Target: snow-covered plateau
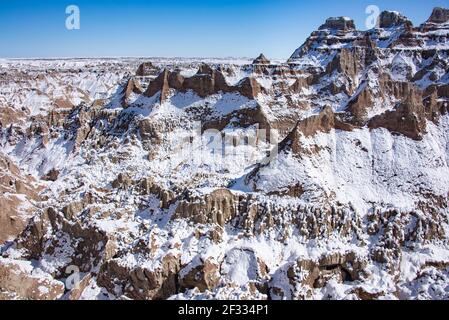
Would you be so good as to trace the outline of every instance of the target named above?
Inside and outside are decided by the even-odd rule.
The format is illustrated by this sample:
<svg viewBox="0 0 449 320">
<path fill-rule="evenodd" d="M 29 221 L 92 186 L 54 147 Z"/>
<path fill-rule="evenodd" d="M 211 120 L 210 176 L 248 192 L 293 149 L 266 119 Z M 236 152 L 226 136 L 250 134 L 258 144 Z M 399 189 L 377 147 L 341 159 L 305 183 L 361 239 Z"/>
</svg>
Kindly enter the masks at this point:
<svg viewBox="0 0 449 320">
<path fill-rule="evenodd" d="M 449 299 L 449 10 L 436 7 L 428 21 L 417 27 L 398 12 L 384 11 L 376 28 L 358 32 L 353 21 L 345 17 L 330 18 L 286 61 L 270 61 L 262 55 L 255 59 L 209 58 L 1 59 L 0 69 L 0 299 L 325 299 Z"/>
</svg>

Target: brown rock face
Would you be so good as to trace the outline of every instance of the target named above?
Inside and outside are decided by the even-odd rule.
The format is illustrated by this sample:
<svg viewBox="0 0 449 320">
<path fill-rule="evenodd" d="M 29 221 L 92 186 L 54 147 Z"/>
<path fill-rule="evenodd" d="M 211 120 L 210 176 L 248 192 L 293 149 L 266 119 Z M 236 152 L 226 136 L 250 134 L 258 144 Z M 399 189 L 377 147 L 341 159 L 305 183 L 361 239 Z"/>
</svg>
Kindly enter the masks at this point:
<svg viewBox="0 0 449 320">
<path fill-rule="evenodd" d="M 95 105 L 87 106 L 86 104 L 82 104 L 75 108 L 71 113 L 65 120 L 63 124 L 64 129 L 69 130 L 76 130 L 73 138 L 75 143 L 74 150 L 77 151 L 88 137 L 96 131 L 93 128 L 93 124 L 98 120 L 102 118 L 110 121 L 112 114 L 108 114 L 103 111 L 102 106 Z"/>
<path fill-rule="evenodd" d="M 303 206 L 287 209 L 282 209 L 270 203 L 262 203 L 250 196 L 238 196 L 225 189 L 219 189 L 211 194 L 199 197 L 191 197 L 185 196 L 180 202 L 172 219 L 178 219 L 185 218 L 199 224 L 216 224 L 222 227 L 228 223 L 238 226 L 251 234 L 262 234 L 267 230 L 276 226 L 280 228 L 287 228 L 287 225 L 296 225 L 302 235 L 315 239 L 336 232 L 345 237 L 351 235 L 357 236 L 360 229 L 360 221 L 352 209 L 341 207 L 324 207 L 318 208 Z M 291 191 L 294 196 L 303 193 L 301 186 L 294 186 Z M 285 196 L 284 193 L 277 196 Z"/>
<path fill-rule="evenodd" d="M 262 54 L 260 54 L 253 62 L 254 65 L 270 65 L 271 62 Z"/>
<path fill-rule="evenodd" d="M 169 76 L 169 87 L 180 91 L 183 90 L 184 82 L 185 79 L 184 78 L 179 72 L 171 72 Z"/>
<path fill-rule="evenodd" d="M 116 292 L 116 288 L 120 290 L 122 294 L 132 299 L 143 300 L 157 300 L 166 299 L 178 292 L 178 273 L 180 269 L 180 262 L 178 258 L 169 254 L 163 258 L 161 266 L 154 270 L 138 267 L 131 268 L 120 264 L 119 260 L 115 259 L 109 261 L 102 265 L 97 280 L 98 284 L 106 288 L 111 292 Z"/>
<path fill-rule="evenodd" d="M 127 83 L 123 91 L 122 105 L 124 106 L 128 106 L 128 101 L 132 93 L 139 94 L 139 95 L 143 93 L 143 90 L 138 80 L 134 78 L 130 78 L 127 82 Z"/>
<path fill-rule="evenodd" d="M 442 97 L 449 98 L 449 85 L 440 85 L 442 86 L 438 86 L 437 90 L 438 94 L 438 96 Z"/>
<path fill-rule="evenodd" d="M 435 7 L 431 15 L 428 20 L 428 22 L 433 23 L 440 24 L 445 23 L 449 21 L 449 9 L 438 7 L 436 9 Z"/>
<path fill-rule="evenodd" d="M 0 127 L 6 127 L 12 124 L 19 124 L 26 118 L 26 114 L 25 112 L 0 103 Z"/>
<path fill-rule="evenodd" d="M 198 94 L 201 97 L 206 97 L 215 93 L 215 80 L 213 76 L 209 74 L 197 74 L 192 77 L 185 79 L 183 89 L 187 91 L 187 90 L 191 90 Z"/>
<path fill-rule="evenodd" d="M 361 63 L 362 59 L 361 55 L 358 55 L 357 52 L 350 49 L 342 49 L 341 53 L 335 57 L 331 63 L 327 67 L 326 74 L 332 74 L 332 72 L 337 71 L 346 75 L 351 79 L 355 79 L 355 77 L 360 71 L 363 67 Z"/>
<path fill-rule="evenodd" d="M 369 64 L 373 61 L 375 60 L 377 52 L 376 50 L 377 46 L 376 42 L 374 41 L 369 33 L 366 33 L 365 36 L 354 41 L 354 46 L 362 47 L 369 50 L 366 50 L 365 57 L 365 66 Z"/>
<path fill-rule="evenodd" d="M 79 268 L 81 272 L 90 272 L 92 268 L 108 257 L 112 255 L 114 240 L 104 232 L 95 227 L 85 226 L 76 219 L 80 212 L 86 207 L 87 203 L 78 203 L 59 212 L 51 208 L 44 210 L 40 215 L 36 215 L 21 235 L 21 237 L 13 244 L 19 249 L 23 249 L 27 258 L 39 260 L 43 255 L 52 256 L 67 246 L 71 246 L 74 251 L 70 261 L 66 261 L 67 265 L 60 265 L 56 273 L 58 275 L 65 274 L 65 268 L 69 265 L 75 265 Z M 72 240 L 68 242 L 64 239 L 66 235 Z M 95 199 L 90 199 L 86 202 L 92 203 Z M 58 233 L 58 237 L 49 236 Z"/>
<path fill-rule="evenodd" d="M 321 26 L 320 26 L 319 30 L 323 30 L 327 29 L 343 31 L 351 31 L 356 29 L 354 21 L 350 19 L 343 17 L 334 17 L 327 19 L 325 23 Z"/>
<path fill-rule="evenodd" d="M 143 119 L 143 120 L 139 122 L 138 127 L 139 129 L 139 133 L 141 137 L 144 142 L 150 142 L 155 145 L 159 144 L 162 140 L 161 132 L 165 132 L 159 129 L 161 129 L 159 124 L 151 120 L 153 119 Z"/>
<path fill-rule="evenodd" d="M 139 76 L 151 76 L 155 68 L 151 62 L 143 62 L 138 68 L 136 72 L 136 75 Z"/>
<path fill-rule="evenodd" d="M 362 125 L 367 119 L 368 111 L 372 106 L 374 102 L 373 99 L 373 95 L 371 91 L 368 87 L 365 87 L 359 94 L 349 101 L 347 109 L 347 112 L 349 112 L 353 118 L 353 122 L 358 125 Z"/>
<path fill-rule="evenodd" d="M 212 75 L 214 71 L 214 69 L 212 68 L 207 64 L 204 63 L 200 65 L 198 71 L 197 70 L 197 75 Z"/>
<path fill-rule="evenodd" d="M 307 88 L 310 86 L 312 78 L 311 77 L 307 78 L 305 77 L 301 77 L 297 79 L 294 84 L 290 86 L 289 91 L 295 93 L 300 93 L 303 88 Z"/>
<path fill-rule="evenodd" d="M 51 169 L 42 179 L 50 181 L 56 181 L 58 178 L 60 173 L 59 171 L 55 169 Z"/>
<path fill-rule="evenodd" d="M 17 236 L 23 231 L 31 215 L 33 208 L 25 209 L 21 209 L 21 205 L 25 205 L 23 197 L 29 201 L 35 201 L 39 199 L 38 193 L 40 189 L 32 177 L 24 176 L 18 167 L 12 163 L 10 159 L 4 155 L 0 154 L 0 170 L 2 173 L 0 180 L 0 244 Z"/>
<path fill-rule="evenodd" d="M 0 258 L 0 300 L 5 299 L 38 300 L 54 300 L 59 298 L 63 295 L 65 288 L 63 283 L 50 278 L 51 277 L 46 278 L 31 274 L 32 267 L 29 265 L 23 266 L 24 261 L 17 261 Z"/>
<path fill-rule="evenodd" d="M 339 283 L 356 281 L 362 279 L 366 274 L 367 261 L 358 257 L 352 252 L 347 253 L 336 253 L 325 255 L 316 261 L 307 259 L 301 259 L 290 265 L 286 271 L 287 278 L 290 285 L 291 292 L 284 292 L 285 288 L 281 288 L 277 287 L 276 283 L 271 282 L 269 286 L 271 293 L 280 297 L 288 295 L 297 300 L 307 299 L 311 289 L 324 288 L 331 278 Z"/>
<path fill-rule="evenodd" d="M 252 77 L 247 77 L 242 80 L 238 85 L 238 90 L 240 94 L 250 99 L 254 99 L 262 92 L 262 88 L 257 81 L 257 80 Z"/>
<path fill-rule="evenodd" d="M 218 70 L 213 69 L 209 65 L 204 64 L 199 67 L 198 73 L 193 76 L 185 79 L 179 72 L 171 72 L 166 69 L 154 80 L 150 84 L 144 95 L 150 97 L 160 92 L 161 95 L 160 100 L 162 102 L 166 100 L 169 94 L 171 88 L 183 92 L 191 90 L 199 96 L 203 98 L 220 92 L 238 92 L 242 95 L 250 99 L 256 98 L 258 94 L 264 91 L 263 89 L 254 78 L 250 77 L 244 78 L 237 86 L 229 86 L 222 72 Z"/>
<path fill-rule="evenodd" d="M 397 12 L 387 11 L 383 11 L 379 17 L 379 27 L 382 28 L 389 28 L 401 26 L 406 26 L 411 27 L 412 25 L 411 21 L 409 19 Z"/>
<path fill-rule="evenodd" d="M 214 223 L 223 226 L 237 215 L 239 211 L 239 196 L 234 195 L 233 193 L 226 189 L 219 189 L 204 197 L 204 199 L 197 199 L 200 201 L 192 201 L 184 200 L 180 202 L 173 218 L 175 219 L 180 218 L 189 218 L 198 223 L 204 224 L 209 223 Z"/>
<path fill-rule="evenodd" d="M 379 240 L 371 252 L 372 259 L 377 262 L 385 264 L 390 274 L 395 274 L 400 271 L 401 264 L 402 248 L 406 242 L 413 242 L 425 244 L 445 237 L 445 232 L 442 226 L 442 219 L 446 219 L 435 214 L 435 211 L 427 209 L 423 206 L 426 213 L 422 215 L 415 212 L 399 212 L 398 210 L 390 209 L 383 210 L 379 209 L 374 209 L 368 216 L 369 225 L 368 226 L 368 233 L 376 236 Z M 447 202 L 442 201 L 439 205 L 447 211 Z"/>
<path fill-rule="evenodd" d="M 394 111 L 388 111 L 383 114 L 374 117 L 369 121 L 368 126 L 370 129 L 385 128 L 392 132 L 402 134 L 414 140 L 421 140 L 426 131 L 426 120 L 424 107 L 419 98 L 413 97 L 409 97 L 406 102 L 401 103 Z"/>
<path fill-rule="evenodd" d="M 235 119 L 238 119 L 238 125 L 242 127 L 247 127 L 253 125 L 258 125 L 259 129 L 263 129 L 267 131 L 266 139 L 269 140 L 270 138 L 270 130 L 272 123 L 268 120 L 266 115 L 258 104 L 256 108 L 238 110 L 229 114 L 224 117 L 205 122 L 202 127 L 202 133 L 206 130 L 213 129 L 221 131 L 232 122 L 232 123 L 236 124 Z M 279 125 L 275 127 L 280 130 L 285 128 L 280 128 L 283 123 L 279 123 Z M 289 128 L 291 131 L 291 127 L 296 123 L 294 122 Z"/>
<path fill-rule="evenodd" d="M 227 84 L 224 76 L 220 71 L 216 70 L 205 64 L 200 66 L 200 67 L 196 75 L 189 78 L 185 78 L 177 72 L 172 72 L 165 70 L 152 82 L 145 93 L 145 95 L 150 97 L 161 91 L 161 102 L 166 100 L 170 89 L 175 89 L 179 91 L 184 92 L 191 90 L 193 91 L 201 97 L 205 97 L 220 92 L 228 92 L 237 90 Z"/>
<path fill-rule="evenodd" d="M 312 116 L 303 120 L 299 121 L 296 126 L 289 134 L 281 143 L 280 147 L 283 148 L 288 145 L 292 148 L 292 150 L 295 154 L 299 154 L 302 152 L 303 148 L 300 141 L 300 136 L 309 137 L 313 136 L 319 132 L 328 133 L 333 129 L 338 129 L 346 131 L 352 131 L 354 127 L 350 124 L 342 122 L 339 118 L 333 111 L 330 107 L 325 107 L 320 113 L 320 114 Z"/>
<path fill-rule="evenodd" d="M 168 69 L 164 69 L 164 70 L 155 80 L 151 81 L 151 82 L 148 88 L 145 93 L 145 96 L 150 97 L 154 96 L 156 93 L 160 92 L 160 101 L 162 102 L 166 100 L 169 94 L 170 87 L 169 84 L 169 78 L 170 72 Z"/>
<path fill-rule="evenodd" d="M 346 120 L 351 124 L 358 127 L 366 125 L 368 120 L 368 113 L 373 106 L 376 98 L 389 104 L 392 98 L 404 104 L 408 103 L 419 107 L 415 110 L 420 117 L 424 116 L 433 121 L 438 118 L 438 114 L 445 113 L 441 110 L 441 106 L 437 103 L 436 98 L 431 101 L 432 93 L 429 88 L 426 94 L 429 105 L 424 108 L 419 108 L 422 104 L 422 99 L 423 93 L 415 86 L 411 82 L 396 81 L 392 80 L 388 74 L 381 74 L 379 77 L 379 86 L 374 90 L 363 82 L 359 87 L 359 91 L 351 99 L 348 103 L 346 110 L 347 115 L 350 119 Z M 435 87 L 434 94 L 437 95 L 437 90 Z M 403 130 L 395 131 L 401 133 Z M 423 122 L 422 118 L 420 121 Z"/>
<path fill-rule="evenodd" d="M 46 122 L 47 122 L 49 127 L 53 126 L 57 127 L 63 125 L 66 117 L 70 114 L 71 110 L 70 109 L 64 110 L 59 110 L 53 109 L 48 113 Z"/>
<path fill-rule="evenodd" d="M 58 98 L 54 100 L 56 101 L 54 102 L 57 109 L 72 109 L 74 106 L 72 102 L 70 100 L 62 98 Z"/>
<path fill-rule="evenodd" d="M 199 263 L 196 267 L 192 268 L 184 274 L 182 269 L 180 275 L 180 286 L 181 290 L 191 289 L 198 288 L 202 292 L 209 290 L 213 290 L 217 286 L 219 282 L 221 277 L 219 271 L 219 265 L 210 260 L 206 260 L 203 264 L 203 262 Z M 190 266 L 185 267 L 190 269 Z"/>
<path fill-rule="evenodd" d="M 333 111 L 330 107 L 326 107 L 319 115 L 308 118 L 303 121 L 299 122 L 297 129 L 297 131 L 301 133 L 306 137 L 312 136 L 319 132 L 323 132 L 328 133 L 331 129 L 335 128 L 335 119 Z"/>
<path fill-rule="evenodd" d="M 111 184 L 114 189 L 118 189 L 120 188 L 125 189 L 129 188 L 132 184 L 133 183 L 131 178 L 125 174 L 121 173 L 120 173 L 116 179 Z"/>
<path fill-rule="evenodd" d="M 0 198 L 0 207 L 2 208 L 0 212 L 0 244 L 2 244 L 6 241 L 10 240 L 20 234 L 21 232 L 26 226 L 27 219 L 21 216 L 17 210 L 21 203 L 20 198 L 11 197 L 7 198 L 2 196 Z"/>
<path fill-rule="evenodd" d="M 155 183 L 153 179 L 149 178 L 145 178 L 138 182 L 138 187 L 141 194 L 148 195 L 152 194 L 157 196 L 160 200 L 160 207 L 164 209 L 168 209 L 176 200 L 176 195 L 172 191 L 164 189 Z"/>
<path fill-rule="evenodd" d="M 185 79 L 184 82 L 183 89 L 184 91 L 191 90 L 198 94 L 200 97 L 204 97 L 220 92 L 228 92 L 233 90 L 227 83 L 224 76 L 220 71 L 213 69 L 209 66 L 205 64 L 200 66 L 197 74 L 192 77 Z"/>
</svg>

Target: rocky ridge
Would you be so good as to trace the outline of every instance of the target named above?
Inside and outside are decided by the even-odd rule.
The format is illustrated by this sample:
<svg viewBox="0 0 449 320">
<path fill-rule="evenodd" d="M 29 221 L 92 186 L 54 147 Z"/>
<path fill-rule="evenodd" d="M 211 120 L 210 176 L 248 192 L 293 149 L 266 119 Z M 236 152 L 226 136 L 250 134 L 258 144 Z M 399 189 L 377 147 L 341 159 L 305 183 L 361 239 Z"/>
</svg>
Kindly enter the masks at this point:
<svg viewBox="0 0 449 320">
<path fill-rule="evenodd" d="M 449 278 L 448 220 L 449 176 L 449 89 L 449 33 L 448 10 L 436 7 L 428 21 L 416 28 L 400 13 L 382 12 L 378 28 L 361 32 L 349 18 L 330 18 L 284 63 L 272 63 L 262 55 L 252 62 L 194 61 L 91 60 L 83 61 L 12 61 L 1 65 L 1 161 L 2 215 L 0 273 L 0 298 L 39 299 L 225 299 L 229 298 L 280 299 L 447 299 Z M 225 146 L 233 156 L 222 160 L 206 133 L 215 132 L 233 142 Z M 73 271 L 78 269 L 79 285 L 75 288 L 66 285 Z M 178 145 L 192 145 L 187 155 Z M 270 133 L 266 138 L 258 136 L 260 128 Z M 278 155 L 267 162 L 267 151 Z M 194 133 L 203 134 L 197 144 Z M 16 286 L 20 277 L 24 285 Z"/>
</svg>

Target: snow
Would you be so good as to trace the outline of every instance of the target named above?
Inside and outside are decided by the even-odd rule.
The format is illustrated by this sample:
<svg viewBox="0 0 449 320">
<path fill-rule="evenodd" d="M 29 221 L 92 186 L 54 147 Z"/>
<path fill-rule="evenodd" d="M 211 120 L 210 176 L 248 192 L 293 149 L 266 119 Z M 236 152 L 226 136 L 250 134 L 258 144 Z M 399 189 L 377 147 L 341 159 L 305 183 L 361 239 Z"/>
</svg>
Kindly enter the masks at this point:
<svg viewBox="0 0 449 320">
<path fill-rule="evenodd" d="M 409 77 L 417 72 L 417 69 L 412 57 L 407 55 L 406 53 L 398 53 L 394 58 L 392 62 L 391 73 L 392 79 L 399 81 L 407 81 Z"/>
<path fill-rule="evenodd" d="M 249 71 L 245 69 L 239 68 L 235 68 L 235 67 L 230 70 L 232 70 L 232 74 L 231 75 L 225 74 L 225 78 L 228 85 L 234 86 L 238 84 L 241 80 L 251 75 L 252 73 Z"/>
<path fill-rule="evenodd" d="M 268 90 L 271 89 L 273 82 L 274 81 L 270 78 L 266 77 L 260 77 L 262 78 L 257 78 L 257 82 L 264 88 Z"/>
<path fill-rule="evenodd" d="M 449 177 L 449 169 L 447 154 L 448 138 L 444 133 L 448 125 L 449 117 L 445 116 L 441 120 L 440 128 L 428 122 L 429 132 L 422 141 L 414 141 L 402 136 L 396 136 L 384 129 L 369 130 L 365 129 L 357 129 L 352 132 L 334 131 L 328 134 L 320 133 L 310 139 L 302 138 L 301 143 L 305 148 L 317 146 L 321 151 L 311 157 L 296 158 L 293 154 L 284 152 L 280 153 L 275 165 L 261 169 L 257 182 L 257 187 L 268 192 L 277 190 L 300 183 L 309 195 L 315 199 L 331 196 L 333 190 L 338 190 L 335 200 L 344 203 L 352 203 L 358 210 L 360 214 L 366 213 L 371 207 L 371 203 L 379 202 L 404 210 L 413 210 L 418 199 L 419 189 L 424 187 L 434 191 L 438 195 L 444 196 L 448 193 Z M 406 183 L 403 177 L 407 177 Z"/>
<path fill-rule="evenodd" d="M 103 288 L 97 285 L 95 277 L 89 281 L 89 282 L 85 289 L 82 293 L 80 297 L 80 300 L 115 300 L 114 296 L 109 293 Z"/>
<path fill-rule="evenodd" d="M 300 48 L 291 57 L 289 62 L 294 65 L 296 70 L 303 70 L 309 68 L 320 68 L 324 69 L 335 57 L 336 53 L 331 53 L 329 54 L 325 52 L 320 52 L 320 50 L 313 51 L 304 56 L 300 56 L 300 52 L 301 48 Z"/>
<path fill-rule="evenodd" d="M 47 287 L 43 286 L 39 286 L 38 288 L 39 292 L 43 294 L 47 294 L 49 293 L 49 289 Z"/>
<path fill-rule="evenodd" d="M 240 286 L 244 285 L 251 280 L 257 280 L 258 272 L 257 260 L 252 252 L 238 249 L 235 249 L 227 253 L 226 257 L 221 267 L 222 273 L 232 282 Z"/>
<path fill-rule="evenodd" d="M 209 59 L 151 58 L 158 67 L 179 68 L 184 76 L 192 76 L 202 62 L 229 67 L 231 72 L 225 76 L 229 85 L 235 85 L 245 77 L 252 76 L 271 94 L 261 94 L 254 101 L 235 93 L 219 93 L 203 98 L 192 92 L 171 91 L 167 100 L 160 104 L 158 93 L 154 97 L 132 96 L 130 106 L 124 110 L 118 103 L 118 89 L 144 59 L 89 59 L 0 61 L 8 69 L 14 64 L 34 76 L 46 70 L 56 70 L 41 79 L 28 79 L 23 83 L 12 79 L 2 89 L 2 101 L 16 108 L 29 104 L 28 116 L 45 115 L 52 109 L 55 97 L 66 98 L 76 105 L 84 101 L 88 107 L 95 99 L 106 98 L 105 119 L 97 122 L 86 142 L 75 149 L 71 130 L 62 129 L 44 145 L 41 138 L 18 137 L 15 144 L 1 138 L 1 148 L 26 173 L 38 178 L 55 168 L 61 171 L 56 182 L 44 182 L 46 189 L 42 194 L 50 199 L 41 205 L 55 208 L 82 199 L 90 191 L 95 199 L 72 223 L 93 228 L 116 240 L 120 251 L 114 258 L 120 265 L 130 269 L 138 267 L 151 271 L 160 268 L 162 260 L 168 253 L 180 258 L 182 276 L 208 259 L 219 265 L 220 285 L 213 291 L 200 292 L 196 289 L 177 295 L 172 299 L 229 298 L 267 298 L 265 294 L 251 292 L 249 283 L 263 278 L 260 261 L 268 267 L 266 278 L 286 293 L 285 299 L 292 298 L 295 289 L 289 282 L 287 271 L 298 260 L 316 261 L 332 253 L 353 253 L 369 262 L 366 268 L 369 276 L 362 281 L 338 283 L 332 278 L 322 289 L 311 289 L 311 299 L 355 299 L 353 289 L 358 286 L 371 293 L 379 293 L 382 298 L 395 299 L 397 290 L 404 298 L 417 297 L 430 298 L 447 295 L 449 270 L 434 268 L 428 264 L 449 261 L 447 243 L 415 244 L 403 247 L 399 274 L 389 274 L 384 266 L 371 261 L 372 248 L 379 242 L 378 235 L 370 236 L 365 232 L 367 215 L 375 204 L 383 210 L 393 208 L 401 212 L 419 211 L 418 202 L 423 199 L 422 190 L 428 190 L 437 196 L 447 197 L 449 181 L 449 115 L 442 116 L 438 123 L 427 122 L 427 132 L 419 142 L 383 129 L 370 130 L 364 127 L 348 132 L 337 130 L 299 139 L 304 153 L 294 154 L 286 148 L 270 166 L 259 166 L 274 145 L 264 140 L 257 144 L 243 143 L 225 147 L 227 159 L 223 162 L 222 143 L 210 138 L 220 136 L 240 141 L 257 136 L 258 124 L 240 125 L 239 111 L 258 109 L 272 124 L 289 118 L 294 123 L 315 114 L 328 104 L 337 112 L 345 111 L 349 100 L 366 88 L 372 90 L 376 98 L 368 118 L 394 108 L 397 102 L 392 96 L 382 100 L 378 95 L 378 74 L 369 68 L 351 80 L 337 72 L 321 78 L 320 82 L 288 97 L 278 93 L 279 87 L 292 85 L 297 77 L 306 77 L 314 72 L 323 72 L 341 48 L 351 46 L 362 34 L 354 31 L 341 36 L 324 32 L 325 40 L 345 40 L 330 47 L 318 38 L 305 55 L 300 47 L 292 57 L 292 68 L 299 76 L 263 76 L 253 72 L 250 59 Z M 161 188 L 183 190 L 200 199 L 218 189 L 228 188 L 236 195 L 245 197 L 274 209 L 271 213 L 278 224 L 258 235 L 235 226 L 240 217 L 223 227 L 220 241 L 213 241 L 209 235 L 217 226 L 208 224 L 200 225 L 185 219 L 173 219 L 177 202 L 162 210 L 158 196 L 139 194 L 136 185 L 115 189 L 110 185 L 120 173 L 127 173 L 134 182 L 149 176 Z M 18 261 L 25 255 L 20 249 L 1 247 L 11 260 L 0 258 L 0 264 L 14 261 L 24 270 L 48 278 L 73 261 L 75 239 L 65 233 L 49 234 L 44 245 L 55 250 L 43 253 L 38 261 Z M 337 204 L 344 209 L 344 219 L 361 220 L 360 239 L 353 235 L 343 236 L 337 231 L 315 239 L 300 233 L 296 208 L 303 206 L 311 210 Z M 394 81 L 407 81 L 408 77 L 429 66 L 430 60 L 423 60 L 411 47 L 393 51 L 386 48 L 398 35 L 389 29 L 380 34 L 391 37 L 382 46 L 377 67 L 388 72 Z M 122 299 L 119 285 L 114 296 L 101 287 L 93 276 L 80 299 Z M 162 142 L 144 144 L 136 128 L 141 121 L 148 121 L 157 126 Z M 226 121 L 223 131 L 199 134 L 198 118 L 204 121 Z M 276 196 L 269 193 L 283 191 L 300 184 L 305 193 L 300 197 Z M 328 94 L 325 88 L 331 84 L 348 86 L 350 93 Z M 432 69 L 443 82 L 449 80 L 443 67 L 437 65 Z M 151 252 L 135 248 L 139 240 L 151 247 Z M 427 75 L 417 84 L 424 88 L 432 82 Z M 274 142 L 282 140 L 291 128 L 286 128 Z M 107 143 L 101 146 L 96 143 L 106 137 Z M 101 242 L 95 249 L 101 251 L 105 244 Z M 185 143 L 198 134 L 191 144 Z M 267 218 L 265 211 L 258 219 Z M 280 298 L 270 291 L 271 298 Z"/>
</svg>

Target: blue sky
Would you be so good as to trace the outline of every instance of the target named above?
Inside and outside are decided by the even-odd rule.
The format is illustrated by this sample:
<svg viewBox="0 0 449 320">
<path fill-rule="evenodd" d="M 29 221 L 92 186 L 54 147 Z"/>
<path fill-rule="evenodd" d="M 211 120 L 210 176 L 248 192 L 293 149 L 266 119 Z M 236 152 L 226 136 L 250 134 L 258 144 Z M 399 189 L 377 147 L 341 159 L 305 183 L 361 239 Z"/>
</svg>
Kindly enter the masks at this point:
<svg viewBox="0 0 449 320">
<path fill-rule="evenodd" d="M 253 57 L 263 51 L 268 57 L 287 58 L 328 16 L 348 16 L 354 19 L 359 29 L 365 29 L 364 24 L 366 17 L 365 8 L 369 5 L 375 4 L 382 10 L 396 10 L 402 12 L 416 24 L 420 24 L 426 20 L 435 6 L 449 6 L 448 0 L 343 0 L 339 1 L 325 0 L 196 0 L 189 1 L 171 0 L 162 1 L 145 0 L 73 0 L 69 1 L 55 0 L 0 0 L 0 57 L 106 57 L 122 56 L 209 57 Z M 81 12 L 81 29 L 68 31 L 65 27 L 66 14 L 64 9 L 71 4 L 77 5 Z"/>
</svg>

